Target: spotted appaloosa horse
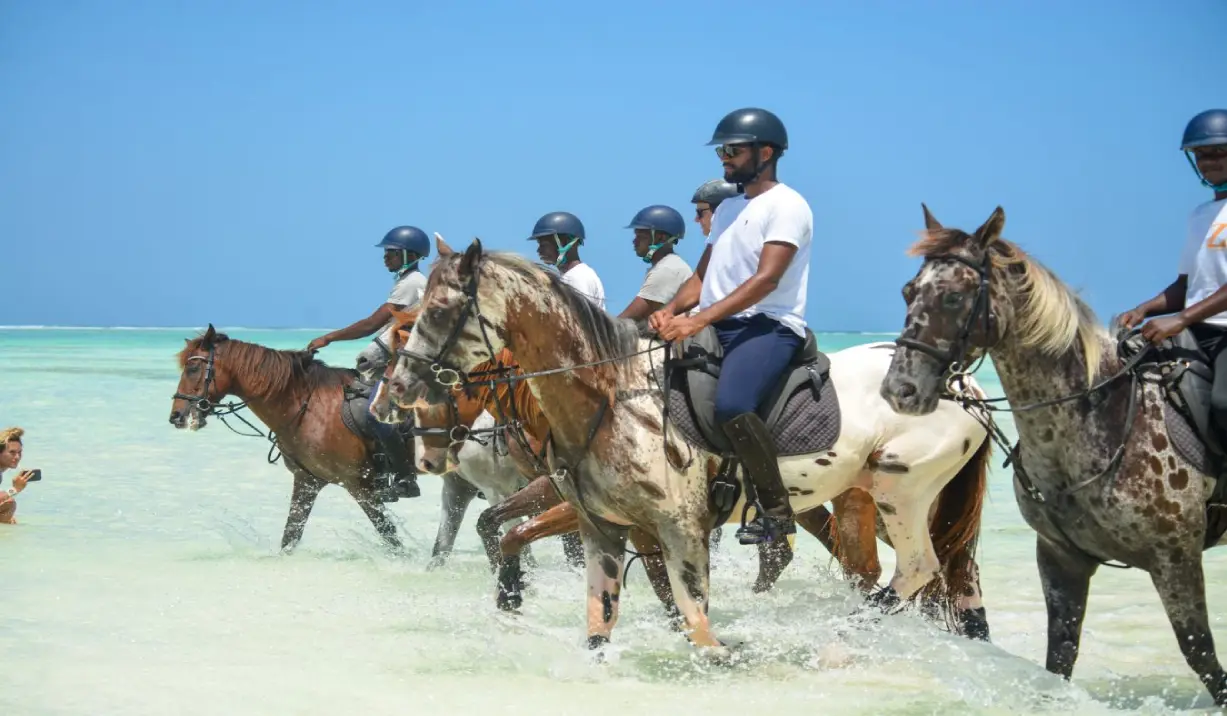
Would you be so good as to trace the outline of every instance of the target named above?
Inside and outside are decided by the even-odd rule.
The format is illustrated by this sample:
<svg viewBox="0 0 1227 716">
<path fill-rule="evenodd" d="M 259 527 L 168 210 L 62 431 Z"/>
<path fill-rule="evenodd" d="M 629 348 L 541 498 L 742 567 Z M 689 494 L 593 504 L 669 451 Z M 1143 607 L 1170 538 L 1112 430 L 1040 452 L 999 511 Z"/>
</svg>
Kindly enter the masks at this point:
<svg viewBox="0 0 1227 716">
<path fill-rule="evenodd" d="M 1048 614 L 1047 670 L 1071 678 L 1077 656 L 1091 577 L 1102 562 L 1117 560 L 1150 573 L 1186 660 L 1219 705 L 1227 704 L 1227 677 L 1217 659 L 1207 613 L 1201 553 L 1208 542 L 1216 542 L 1222 533 L 1207 535 L 1207 505 L 1214 481 L 1178 451 L 1167 421 L 1161 371 L 1164 356 L 1150 363 L 1124 357 L 1110 333 L 1098 324 L 1090 308 L 1051 271 L 1001 236 L 1006 216 L 999 206 L 973 234 L 943 227 L 924 206 L 926 232 L 910 251 L 925 260 L 904 289 L 907 313 L 897 352 L 881 385 L 881 394 L 900 414 L 924 417 L 947 403 L 939 399 L 957 375 L 988 352 L 1015 415 L 1019 440 L 1013 461 L 1015 494 L 1021 513 L 1037 534 L 1036 557 Z"/>
<path fill-rule="evenodd" d="M 283 551 L 290 551 L 299 542 L 320 490 L 329 483 L 343 487 L 355 500 L 389 547 L 397 551 L 403 549 L 395 528 L 377 494 L 373 478 L 374 466 L 364 441 L 344 426 L 340 413 L 344 387 L 357 378 L 357 371 L 327 366 L 306 352 L 278 350 L 229 338 L 210 325 L 204 335 L 188 340 L 177 358 L 182 372 L 169 420 L 175 428 L 195 430 L 204 427 L 214 407 L 229 394 L 238 397 L 275 435 L 283 462 L 294 478 L 290 507 L 281 544 Z"/>
<path fill-rule="evenodd" d="M 498 606 L 508 610 L 522 606 L 521 554 L 531 542 L 561 534 L 569 563 L 583 567 L 583 555 L 577 533 L 579 525 L 574 506 L 565 502 L 550 482 L 540 458 L 550 427 L 526 380 L 511 383 L 491 381 L 453 392 L 447 404 L 417 405 L 413 421 L 421 438 L 419 468 L 426 472 L 466 480 L 480 487 L 492 482 L 508 483 L 505 473 L 514 465 L 532 483 L 509 498 L 495 501 L 479 517 L 477 528 L 492 567 L 499 571 Z M 823 505 L 797 516 L 797 523 L 821 542 L 838 560 L 845 575 L 867 594 L 880 575 L 876 538 L 880 532 L 872 497 L 860 489 L 851 489 L 833 499 L 834 517 Z M 760 570 L 753 590 L 768 591 L 794 557 L 790 543 L 759 545 Z M 658 595 L 669 609 L 674 602 L 656 542 L 632 530 L 631 537 L 644 557 L 644 566 Z M 371 405 L 372 416 L 394 425 L 410 417 L 391 400 L 382 385 Z M 393 355 L 407 342 L 418 313 L 394 313 L 397 325 L 390 342 Z M 513 375 L 522 375 L 509 350 L 501 350 L 494 361 L 487 361 L 474 368 L 474 375 L 491 375 L 502 366 Z M 451 538 L 468 502 L 449 501 L 446 481 L 440 535 L 447 525 Z M 494 412 L 519 423 L 518 436 L 508 438 L 506 429 L 490 429 Z M 533 519 L 510 528 L 500 541 L 497 526 L 528 515 Z M 491 478 L 482 473 L 482 466 L 500 477 Z M 388 365 L 385 384 L 394 366 Z M 469 493 L 453 488 L 462 497 Z"/>
<path fill-rule="evenodd" d="M 589 646 L 596 649 L 608 641 L 615 622 L 628 529 L 633 525 L 655 536 L 662 546 L 671 587 L 691 642 L 722 656 L 728 649 L 712 635 L 707 618 L 709 572 L 708 535 L 714 524 L 708 489 L 721 458 L 680 441 L 673 430 L 662 432 L 663 396 L 657 386 L 660 342 L 641 336 L 635 322 L 612 318 L 551 273 L 517 255 L 484 252 L 476 239 L 462 256 L 439 240 L 439 258 L 432 268 L 419 319 L 399 357 L 387 389 L 400 404 L 447 401 L 449 385 L 505 347 L 513 352 L 552 428 L 546 457 L 565 499 L 577 508 L 587 561 Z M 975 581 L 969 552 L 978 536 L 988 438 L 984 426 L 953 402 L 926 417 L 900 416 L 877 394 L 894 346 L 870 344 L 830 354 L 830 379 L 836 386 L 844 419 L 838 440 L 828 452 L 782 458 L 779 465 L 796 513 L 812 510 L 854 486 L 869 491 L 877 501 L 898 557 L 896 572 L 882 598 L 886 604 L 913 597 L 947 569 L 943 594 L 951 610 Z M 944 565 L 936 554 L 926 518 L 940 493 L 958 504 L 960 518 L 949 525 L 962 536 Z M 744 494 L 732 514 L 740 515 Z"/>
</svg>

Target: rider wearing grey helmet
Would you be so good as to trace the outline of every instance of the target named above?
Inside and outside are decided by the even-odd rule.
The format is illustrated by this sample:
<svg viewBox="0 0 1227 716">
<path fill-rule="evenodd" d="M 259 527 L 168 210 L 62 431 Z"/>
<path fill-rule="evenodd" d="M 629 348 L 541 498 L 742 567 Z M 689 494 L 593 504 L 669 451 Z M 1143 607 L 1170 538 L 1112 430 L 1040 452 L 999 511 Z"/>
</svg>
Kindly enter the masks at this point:
<svg viewBox="0 0 1227 716">
<path fill-rule="evenodd" d="M 675 296 L 677 292 L 693 272 L 685 260 L 674 252 L 674 244 L 683 238 L 685 233 L 685 221 L 680 213 L 666 205 L 651 205 L 639 211 L 625 228 L 634 229 L 633 246 L 636 254 L 650 266 L 639 292 L 619 317 L 640 320 L 646 319 Z"/>
<path fill-rule="evenodd" d="M 419 268 L 419 262 L 430 254 L 430 242 L 424 231 L 414 226 L 402 226 L 391 229 L 377 246 L 384 249 L 384 266 L 397 276 L 387 299 L 369 316 L 311 341 L 306 349 L 313 353 L 334 342 L 365 338 L 383 329 L 383 333 L 358 355 L 357 366 L 359 371 L 369 378 L 379 374 L 390 360 L 390 333 L 395 324 L 391 311 L 412 308 L 419 303 L 426 285 L 426 278 Z M 420 490 L 416 482 L 416 467 L 408 447 L 400 437 L 394 426 L 372 421 L 387 460 L 387 471 L 376 478 L 380 485 L 391 485 L 395 496 L 411 498 L 420 496 Z M 372 400 L 378 391 L 371 389 Z M 386 494 L 385 499 L 396 499 Z"/>
<path fill-rule="evenodd" d="M 1181 147 L 1202 184 L 1213 191 L 1213 199 L 1195 206 L 1189 218 L 1185 245 L 1179 261 L 1177 279 L 1158 295 L 1121 315 L 1117 321 L 1123 328 L 1131 328 L 1154 316 L 1162 316 L 1146 323 L 1141 332 L 1144 337 L 1155 343 L 1189 329 L 1212 365 L 1214 374 L 1211 401 L 1214 420 L 1219 431 L 1227 431 L 1227 279 L 1227 109 L 1211 109 L 1198 114 L 1187 123 L 1182 140 Z"/>
<path fill-rule="evenodd" d="M 740 193 L 735 185 L 721 178 L 707 181 L 697 189 L 690 202 L 696 205 L 696 221 L 702 227 L 705 238 L 710 235 L 712 217 L 719 204 L 726 199 L 736 196 Z"/>
</svg>

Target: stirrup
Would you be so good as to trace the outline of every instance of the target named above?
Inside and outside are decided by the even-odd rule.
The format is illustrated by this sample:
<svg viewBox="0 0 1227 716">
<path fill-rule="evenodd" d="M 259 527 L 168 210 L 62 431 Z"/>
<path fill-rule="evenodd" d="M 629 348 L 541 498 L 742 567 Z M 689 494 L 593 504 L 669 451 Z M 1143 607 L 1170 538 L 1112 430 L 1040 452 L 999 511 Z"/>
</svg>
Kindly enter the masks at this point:
<svg viewBox="0 0 1227 716">
<path fill-rule="evenodd" d="M 766 513 L 759 502 L 756 500 L 752 502 L 747 501 L 742 511 L 741 524 L 736 534 L 740 544 L 747 545 L 769 543 L 786 540 L 788 535 L 795 534 L 795 525 L 793 519 L 781 520 Z M 756 515 L 753 521 L 747 522 L 746 518 L 751 507 L 755 509 Z"/>
</svg>

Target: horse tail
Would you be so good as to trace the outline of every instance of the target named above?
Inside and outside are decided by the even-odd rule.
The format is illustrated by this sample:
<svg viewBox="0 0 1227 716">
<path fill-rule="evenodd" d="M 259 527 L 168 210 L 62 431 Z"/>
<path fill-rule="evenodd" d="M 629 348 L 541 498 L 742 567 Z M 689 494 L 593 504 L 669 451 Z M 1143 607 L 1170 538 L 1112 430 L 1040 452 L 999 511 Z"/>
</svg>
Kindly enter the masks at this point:
<svg viewBox="0 0 1227 716">
<path fill-rule="evenodd" d="M 939 606 L 948 623 L 952 627 L 958 623 L 955 613 L 959 599 L 977 590 L 978 570 L 973 562 L 980 538 L 982 510 L 992 449 L 991 437 L 986 435 L 976 452 L 941 491 L 930 526 L 930 534 L 938 560 L 942 566 L 944 580 L 934 580 L 922 593 L 922 600 L 933 606 Z"/>
</svg>

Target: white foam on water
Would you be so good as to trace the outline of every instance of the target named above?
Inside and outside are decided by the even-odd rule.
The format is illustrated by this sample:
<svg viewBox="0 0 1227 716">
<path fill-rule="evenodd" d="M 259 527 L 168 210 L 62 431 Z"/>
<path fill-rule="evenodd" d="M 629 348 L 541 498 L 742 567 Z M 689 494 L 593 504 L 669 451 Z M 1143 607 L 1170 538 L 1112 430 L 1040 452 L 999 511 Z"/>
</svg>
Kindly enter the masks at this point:
<svg viewBox="0 0 1227 716">
<path fill-rule="evenodd" d="M 613 641 L 598 663 L 584 647 L 584 579 L 566 566 L 556 538 L 534 545 L 538 563 L 520 615 L 503 614 L 494 605 L 494 582 L 473 528 L 481 501 L 474 501 L 451 562 L 440 570 L 426 570 L 439 512 L 437 480 L 422 477 L 423 497 L 390 506 L 408 548 L 405 559 L 386 555 L 362 513 L 338 487 L 325 488 L 296 554 L 277 553 L 290 493 L 289 474 L 266 461 L 267 442 L 234 435 L 215 419 L 199 433 L 176 432 L 167 421 L 177 376 L 171 357 L 182 345 L 181 330 L 0 339 L 0 425 L 19 423 L 28 429 L 24 467 L 42 467 L 45 477 L 20 496 L 19 526 L 0 528 L 0 649 L 6 665 L 0 713 L 36 716 L 68 714 L 614 714 L 747 713 L 785 709 L 839 714 L 986 713 L 1174 713 L 1213 706 L 1182 658 L 1148 578 L 1141 572 L 1101 569 L 1094 581 L 1076 676 L 1069 684 L 1043 670 L 1046 616 L 1034 563 L 1034 535 L 1022 521 L 996 454 L 981 559 L 993 644 L 958 639 L 908 613 L 873 619 L 856 615 L 858 602 L 814 538 L 798 535 L 798 557 L 769 595 L 752 594 L 757 552 L 737 545 L 730 528 L 713 560 L 711 619 L 720 638 L 740 645 L 733 666 L 715 666 L 697 658 L 682 636 L 669 630 L 640 565 L 631 568 Z M 1214 626 L 1225 635 L 1216 607 L 1224 603 L 1227 566 L 1213 551 L 1205 564 Z M 248 337 L 287 348 L 302 341 L 294 332 L 258 332 Z M 330 347 L 329 361 L 344 362 L 365 343 Z M 893 568 L 892 552 L 880 544 L 886 580 Z"/>
</svg>

